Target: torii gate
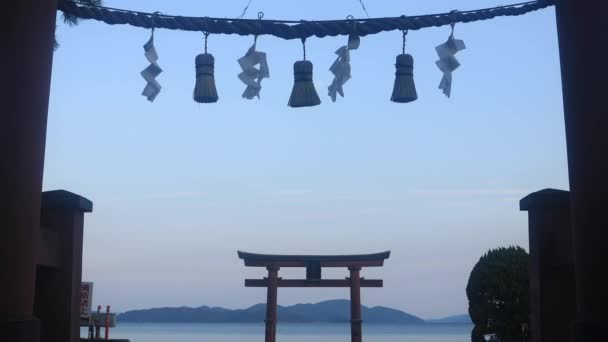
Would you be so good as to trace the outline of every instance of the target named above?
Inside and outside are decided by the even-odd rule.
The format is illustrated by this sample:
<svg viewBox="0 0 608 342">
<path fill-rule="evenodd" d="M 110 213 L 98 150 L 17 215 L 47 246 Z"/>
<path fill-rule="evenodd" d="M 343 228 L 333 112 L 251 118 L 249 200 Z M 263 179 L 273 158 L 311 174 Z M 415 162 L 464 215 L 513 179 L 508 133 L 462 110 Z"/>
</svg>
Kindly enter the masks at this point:
<svg viewBox="0 0 608 342">
<path fill-rule="evenodd" d="M 245 287 L 267 287 L 267 300 L 265 326 L 265 342 L 276 342 L 277 302 L 277 287 L 350 287 L 351 309 L 351 342 L 362 342 L 362 325 L 360 291 L 360 287 L 383 287 L 383 281 L 360 278 L 360 271 L 362 267 L 378 267 L 383 266 L 384 260 L 389 258 L 390 251 L 375 254 L 353 255 L 274 255 L 250 253 L 238 251 L 239 258 L 244 260 L 245 266 L 264 267 L 268 270 L 268 277 L 261 279 L 245 279 Z M 283 279 L 278 277 L 278 270 L 282 267 L 306 267 L 306 279 Z M 350 276 L 345 279 L 322 279 L 322 267 L 346 267 L 350 272 Z"/>
</svg>

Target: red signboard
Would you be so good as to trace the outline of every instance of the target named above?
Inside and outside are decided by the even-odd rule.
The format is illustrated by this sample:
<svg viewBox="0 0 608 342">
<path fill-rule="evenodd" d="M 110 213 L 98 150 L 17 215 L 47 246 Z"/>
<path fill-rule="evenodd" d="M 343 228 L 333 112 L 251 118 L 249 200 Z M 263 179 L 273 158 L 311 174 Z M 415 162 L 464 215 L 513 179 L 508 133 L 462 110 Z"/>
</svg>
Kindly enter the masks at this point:
<svg viewBox="0 0 608 342">
<path fill-rule="evenodd" d="M 93 282 L 81 282 L 80 310 L 80 315 L 81 319 L 89 319 L 91 313 L 93 294 Z"/>
</svg>

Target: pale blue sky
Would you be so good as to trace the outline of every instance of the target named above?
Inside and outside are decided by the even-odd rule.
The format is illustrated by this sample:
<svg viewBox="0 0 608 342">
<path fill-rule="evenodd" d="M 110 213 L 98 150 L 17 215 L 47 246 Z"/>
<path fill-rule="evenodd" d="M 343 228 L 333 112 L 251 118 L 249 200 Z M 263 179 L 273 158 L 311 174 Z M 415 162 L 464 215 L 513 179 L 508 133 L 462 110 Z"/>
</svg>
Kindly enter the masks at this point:
<svg viewBox="0 0 608 342">
<path fill-rule="evenodd" d="M 362 276 L 384 278 L 385 288 L 364 290 L 364 305 L 388 305 L 426 318 L 467 312 L 465 288 L 472 265 L 487 249 L 513 244 L 527 246 L 527 216 L 518 208 L 518 200 L 530 192 L 549 187 L 567 189 L 566 151 L 554 12 L 552 8 L 522 16 L 456 25 L 456 37 L 464 40 L 468 48 L 457 55 L 462 65 L 454 74 L 452 99 L 446 99 L 437 87 L 442 75 L 435 65 L 435 46 L 447 40 L 449 27 L 409 31 L 407 49 L 415 58 L 415 79 L 420 100 L 406 105 L 389 102 L 393 84 L 395 56 L 401 52 L 401 33 L 396 31 L 362 38 L 360 48 L 351 54 L 352 78 L 345 86 L 346 97 L 332 104 L 325 90 L 333 78 L 328 69 L 345 37 L 307 40 L 307 58 L 313 62 L 315 84 L 323 103 L 314 108 L 294 109 L 286 106 L 293 82 L 292 64 L 301 58 L 301 42 L 261 36 L 257 49 L 267 52 L 271 78 L 264 81 L 260 100 L 242 100 L 243 86 L 236 76 L 241 71 L 236 61 L 250 47 L 253 37 L 210 35 L 208 51 L 216 57 L 215 74 L 220 100 L 217 104 L 199 105 L 192 100 L 195 56 L 203 50 L 202 33 L 156 30 L 155 41 L 163 73 L 157 78 L 164 89 L 153 104 L 140 95 L 145 83 L 138 73 L 147 66 L 142 47 L 151 33 L 143 29 L 86 21 L 72 28 L 60 23 L 57 33 L 61 47 L 55 52 L 47 141 L 44 190 L 64 188 L 93 200 L 94 212 L 86 216 L 83 279 L 95 282 L 95 304 L 111 305 L 118 311 L 156 306 L 211 305 L 239 308 L 265 301 L 264 289 L 243 288 L 243 278 L 264 276 L 262 269 L 246 269 L 237 258 L 236 249 L 273 253 L 362 253 L 392 250 L 391 257 L 382 269 L 365 270 Z M 357 0 L 296 2 L 253 0 L 246 17 L 253 18 L 263 10 L 267 19 L 330 19 L 365 16 Z M 203 1 L 131 1 L 105 0 L 106 6 L 193 16 L 237 17 L 247 0 Z M 491 0 L 366 1 L 370 17 L 422 14 L 489 7 L 503 3 Z M 280 305 L 348 297 L 348 289 L 280 289 Z M 347 274 L 342 270 L 325 274 L 341 277 Z M 283 277 L 303 275 L 288 270 Z"/>
</svg>

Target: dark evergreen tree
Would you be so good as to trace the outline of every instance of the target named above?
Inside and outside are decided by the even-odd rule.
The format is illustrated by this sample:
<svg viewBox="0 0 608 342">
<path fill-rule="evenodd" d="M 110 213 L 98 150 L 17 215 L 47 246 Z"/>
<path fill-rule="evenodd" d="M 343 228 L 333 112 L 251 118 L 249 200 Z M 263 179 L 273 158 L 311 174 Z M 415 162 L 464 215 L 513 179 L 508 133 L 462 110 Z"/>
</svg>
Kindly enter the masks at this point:
<svg viewBox="0 0 608 342">
<path fill-rule="evenodd" d="M 475 325 L 472 330 L 471 333 L 471 341 L 474 342 L 485 342 L 484 334 L 481 332 L 481 328 L 479 326 Z"/>
<path fill-rule="evenodd" d="M 471 336 L 472 342 L 484 341 L 482 335 L 492 333 L 503 339 L 522 339 L 522 326 L 529 323 L 529 289 L 528 254 L 522 247 L 509 247 L 490 250 L 481 257 L 471 272 L 466 291 L 469 302 L 469 314 L 475 326 Z"/>
</svg>

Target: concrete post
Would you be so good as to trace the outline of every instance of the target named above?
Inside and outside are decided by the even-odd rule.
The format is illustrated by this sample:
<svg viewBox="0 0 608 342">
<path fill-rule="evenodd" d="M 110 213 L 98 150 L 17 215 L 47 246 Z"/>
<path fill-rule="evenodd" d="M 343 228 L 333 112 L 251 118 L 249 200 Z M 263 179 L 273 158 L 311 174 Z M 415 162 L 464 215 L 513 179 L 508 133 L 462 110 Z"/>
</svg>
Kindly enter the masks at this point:
<svg viewBox="0 0 608 342">
<path fill-rule="evenodd" d="M 83 234 L 84 213 L 92 212 L 92 202 L 81 196 L 62 190 L 43 192 L 42 197 L 41 230 L 47 230 L 41 236 L 55 236 L 55 239 L 46 239 L 43 243 L 47 246 L 41 246 L 40 250 L 51 250 L 56 259 L 53 266 L 39 264 L 37 274 L 36 287 L 35 314 L 40 319 L 41 325 L 40 335 L 42 341 L 55 341 L 78 342 L 80 334 L 80 291 L 82 268 Z"/>
<path fill-rule="evenodd" d="M 565 342 L 570 341 L 570 328 L 575 319 L 576 305 L 576 296 L 570 215 L 570 197 L 567 191 L 545 189 L 526 196 L 520 202 L 520 210 L 528 212 L 529 224 L 530 274 L 530 310 L 531 317 L 530 331 L 533 342 Z"/>
</svg>

